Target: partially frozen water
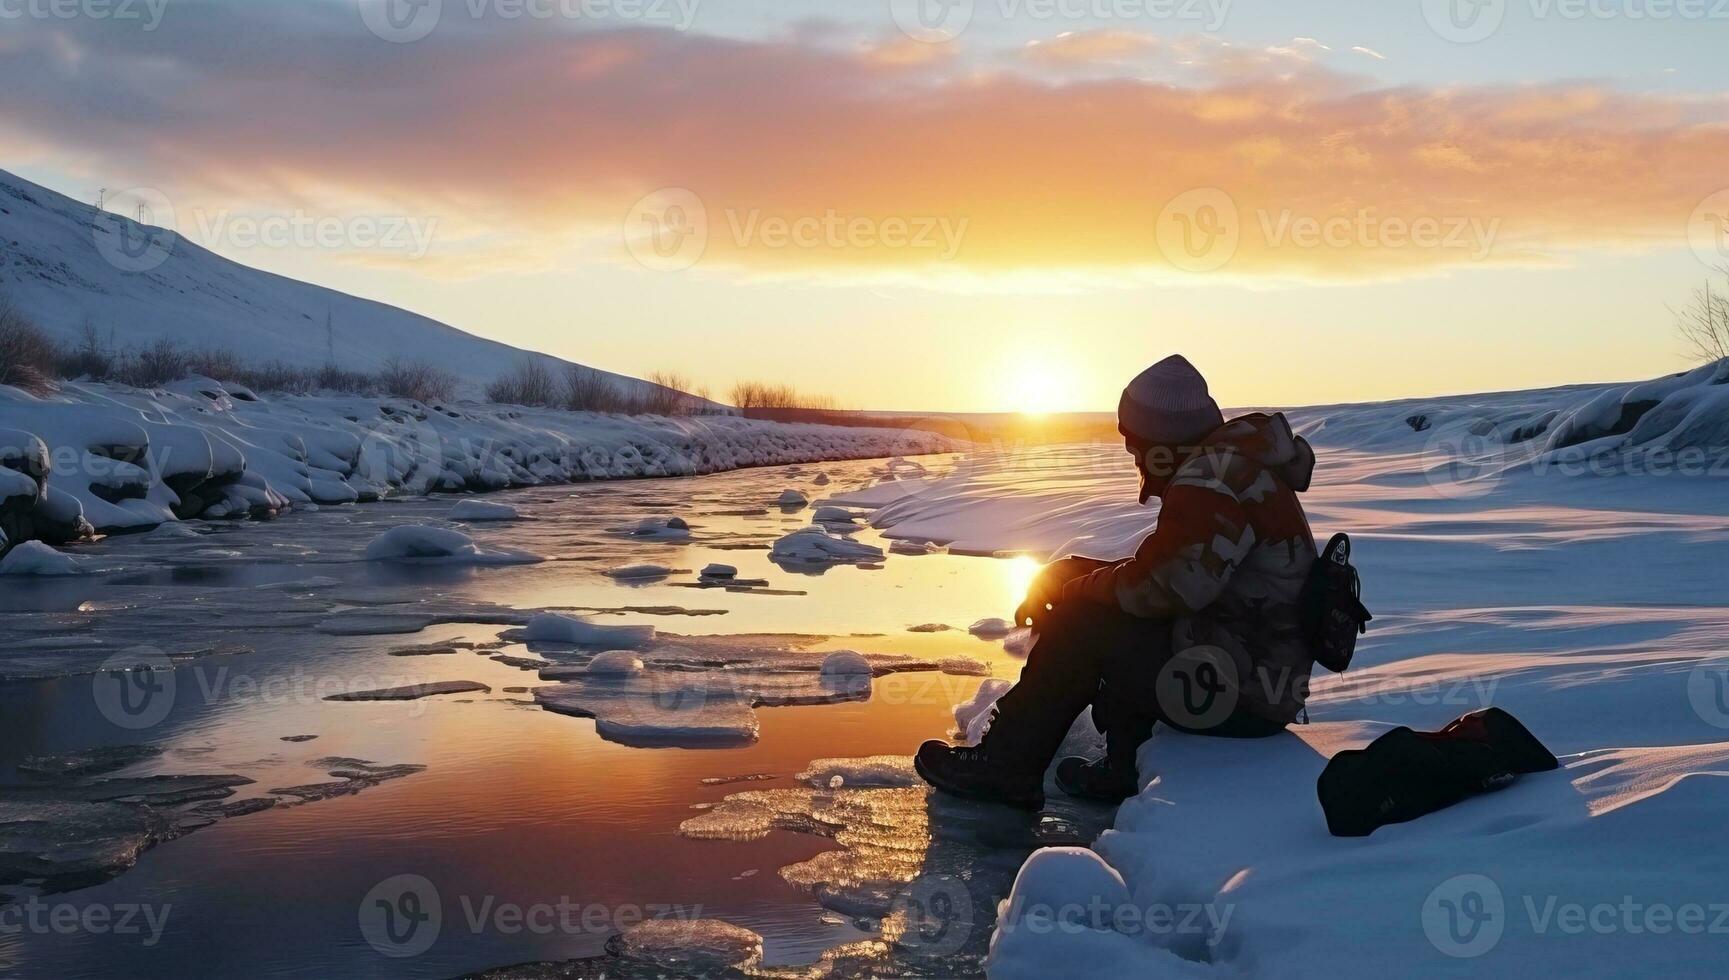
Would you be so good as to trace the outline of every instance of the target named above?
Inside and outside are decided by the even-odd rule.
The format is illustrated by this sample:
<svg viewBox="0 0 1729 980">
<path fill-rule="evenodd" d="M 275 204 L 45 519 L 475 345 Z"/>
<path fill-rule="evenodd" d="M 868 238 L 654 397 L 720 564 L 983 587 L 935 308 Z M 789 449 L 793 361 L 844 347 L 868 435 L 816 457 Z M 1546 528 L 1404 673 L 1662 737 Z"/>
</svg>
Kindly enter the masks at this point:
<svg viewBox="0 0 1729 980">
<path fill-rule="evenodd" d="M 770 548 L 820 515 L 779 500 L 791 488 L 815 501 L 876 482 L 885 464 L 858 462 L 672 480 L 526 489 L 485 498 L 517 509 L 518 520 L 432 498 L 298 512 L 271 523 L 203 524 L 105 541 L 77 552 L 89 575 L 9 582 L 0 597 L 0 851 L 53 853 L 63 871 L 0 861 L 0 892 L 18 903 L 155 913 L 160 929 L 30 928 L 0 932 L 0 976 L 442 976 L 621 953 L 580 975 L 757 972 L 976 974 L 996 905 L 1033 845 L 1089 840 L 1108 818 L 1082 809 L 1029 818 L 929 797 L 906 764 L 920 740 L 947 734 L 981 683 L 1019 670 L 997 639 L 969 636 L 965 625 L 1012 607 L 1032 567 L 936 554 L 863 560 L 889 543 L 824 511 L 822 552 L 843 561 L 775 560 Z M 537 564 L 366 561 L 367 545 L 395 527 L 460 530 L 484 553 L 541 556 Z M 632 566 L 659 566 L 666 574 L 618 575 Z"/>
</svg>

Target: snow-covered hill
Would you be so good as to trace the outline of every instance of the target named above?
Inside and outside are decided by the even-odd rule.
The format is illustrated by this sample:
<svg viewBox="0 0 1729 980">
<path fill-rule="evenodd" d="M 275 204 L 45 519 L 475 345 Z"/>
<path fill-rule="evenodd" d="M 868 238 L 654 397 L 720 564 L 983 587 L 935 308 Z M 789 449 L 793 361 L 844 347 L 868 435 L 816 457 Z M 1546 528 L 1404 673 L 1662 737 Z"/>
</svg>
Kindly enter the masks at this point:
<svg viewBox="0 0 1729 980">
<path fill-rule="evenodd" d="M 0 170 L 0 290 L 58 340 L 75 342 L 87 322 L 123 347 L 141 347 L 165 337 L 192 349 L 232 351 L 252 361 L 280 360 L 294 366 L 317 367 L 332 359 L 348 370 L 374 372 L 391 356 L 425 361 L 456 374 L 471 394 L 514 364 L 525 352 L 402 309 L 243 266 L 215 254 L 168 230 L 95 208 Z M 647 382 L 609 375 L 626 393 Z M 566 362 L 536 353 L 559 371 Z"/>
</svg>

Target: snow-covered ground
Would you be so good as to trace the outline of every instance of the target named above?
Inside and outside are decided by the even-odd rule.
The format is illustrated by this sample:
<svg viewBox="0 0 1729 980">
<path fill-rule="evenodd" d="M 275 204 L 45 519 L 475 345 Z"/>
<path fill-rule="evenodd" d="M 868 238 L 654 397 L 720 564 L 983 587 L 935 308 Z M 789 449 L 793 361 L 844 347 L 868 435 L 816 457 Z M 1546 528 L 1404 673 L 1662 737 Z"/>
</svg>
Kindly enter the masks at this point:
<svg viewBox="0 0 1729 980">
<path fill-rule="evenodd" d="M 70 384 L 43 400 L 0 386 L 0 548 L 35 538 L 59 545 L 102 531 L 138 530 L 185 518 L 265 516 L 287 509 L 433 492 L 474 491 L 603 479 L 692 475 L 753 466 L 930 453 L 950 448 L 947 439 L 925 432 L 762 422 L 728 416 L 626 417 L 466 402 L 448 404 L 362 397 L 261 395 L 232 384 L 193 377 L 154 391 L 105 384 Z"/>
<path fill-rule="evenodd" d="M 1291 419 L 1319 450 L 1321 465 L 1306 503 L 1317 534 L 1352 533 L 1375 621 L 1348 675 L 1316 674 L 1308 724 L 1267 742 L 1211 740 L 1161 730 L 1139 754 L 1142 790 L 1093 848 L 1043 851 L 1024 866 L 992 939 L 993 977 L 1110 976 L 1356 976 L 1707 974 L 1729 961 L 1729 847 L 1720 820 L 1729 807 L 1729 551 L 1729 364 L 1640 385 L 1602 386 L 1295 411 Z M 841 502 L 883 504 L 873 521 L 888 534 L 978 553 L 1126 555 L 1155 522 L 1156 511 L 1134 507 L 1134 476 L 1118 445 L 979 452 L 951 479 Z M 1512 711 L 1561 758 L 1562 769 L 1361 840 L 1328 836 L 1314 783 L 1327 759 L 1400 724 L 1428 730 L 1489 704 Z"/>
</svg>

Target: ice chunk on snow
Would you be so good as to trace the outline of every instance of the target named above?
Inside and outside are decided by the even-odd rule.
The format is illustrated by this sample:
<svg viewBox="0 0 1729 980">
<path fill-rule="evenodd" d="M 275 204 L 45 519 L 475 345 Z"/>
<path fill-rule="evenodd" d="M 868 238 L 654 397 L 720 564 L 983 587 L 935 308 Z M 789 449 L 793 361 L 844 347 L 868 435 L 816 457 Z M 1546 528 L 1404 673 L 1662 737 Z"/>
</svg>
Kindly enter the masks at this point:
<svg viewBox="0 0 1729 980">
<path fill-rule="evenodd" d="M 798 508 L 809 506 L 809 497 L 804 493 L 795 489 L 788 489 L 777 498 L 777 502 L 781 507 Z"/>
<path fill-rule="evenodd" d="M 625 676 L 641 674 L 644 669 L 643 661 L 630 651 L 614 650 L 598 654 L 587 665 L 586 674 L 598 676 Z"/>
<path fill-rule="evenodd" d="M 40 541 L 25 541 L 15 546 L 0 562 L 0 576 L 70 576 L 83 574 L 85 570 L 78 558 L 60 552 Z"/>
<path fill-rule="evenodd" d="M 853 651 L 840 651 L 827 655 L 822 664 L 820 673 L 824 676 L 871 676 L 873 672 L 872 665 L 863 655 Z"/>
<path fill-rule="evenodd" d="M 448 519 L 455 521 L 498 521 L 519 519 L 521 515 L 515 507 L 507 504 L 468 498 L 457 503 L 448 514 Z"/>
<path fill-rule="evenodd" d="M 617 950 L 621 956 L 650 962 L 678 975 L 701 975 L 712 972 L 722 972 L 760 958 L 763 950 L 763 938 L 753 931 L 718 920 L 655 919 L 639 923 L 622 934 L 617 941 Z"/>
<path fill-rule="evenodd" d="M 881 549 L 832 534 L 822 526 L 812 525 L 789 534 L 775 543 L 770 555 L 772 560 L 791 563 L 840 563 L 881 561 L 885 556 Z"/>
<path fill-rule="evenodd" d="M 1007 637 L 1017 628 L 1003 618 L 988 618 L 976 621 L 969 627 L 969 631 L 973 636 L 983 639 L 1002 639 Z"/>
<path fill-rule="evenodd" d="M 991 722 L 991 712 L 996 702 L 1014 686 L 1007 680 L 993 678 L 984 681 L 970 700 L 955 707 L 954 712 L 958 731 L 966 744 L 975 745 L 982 739 Z"/>
<path fill-rule="evenodd" d="M 553 613 L 543 613 L 532 617 L 521 632 L 521 637 L 531 642 L 561 643 L 588 646 L 605 646 L 617 649 L 641 649 L 654 641 L 656 632 L 653 626 L 609 626 L 596 624 L 583 617 L 574 617 Z"/>
<path fill-rule="evenodd" d="M 456 530 L 425 525 L 403 525 L 384 532 L 368 544 L 365 553 L 367 560 L 463 564 L 513 564 L 539 562 L 542 558 L 519 551 L 480 549 L 468 535 Z"/>
<path fill-rule="evenodd" d="M 645 580 L 665 578 L 673 574 L 675 570 L 665 566 L 650 564 L 639 564 L 620 567 L 608 570 L 604 574 L 615 579 L 640 581 Z"/>
<path fill-rule="evenodd" d="M 852 788 L 874 788 L 911 787 L 921 785 L 910 757 L 881 755 L 861 758 L 831 758 L 814 760 L 794 778 L 818 788 L 836 788 L 835 779 L 840 780 L 840 785 Z"/>
</svg>

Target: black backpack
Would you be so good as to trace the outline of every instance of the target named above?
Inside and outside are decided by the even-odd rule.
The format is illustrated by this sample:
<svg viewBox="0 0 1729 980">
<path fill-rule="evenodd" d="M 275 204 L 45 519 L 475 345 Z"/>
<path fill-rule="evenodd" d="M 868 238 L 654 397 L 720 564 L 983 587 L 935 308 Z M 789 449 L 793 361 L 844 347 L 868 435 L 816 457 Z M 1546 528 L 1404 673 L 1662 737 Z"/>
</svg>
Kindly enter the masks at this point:
<svg viewBox="0 0 1729 980">
<path fill-rule="evenodd" d="M 1314 563 L 1301 593 L 1299 614 L 1302 629 L 1315 662 L 1335 673 L 1344 673 L 1348 668 L 1354 655 L 1357 637 L 1365 633 L 1372 616 L 1361 600 L 1361 587 L 1358 572 L 1350 563 L 1351 547 L 1348 535 L 1337 533 Z"/>
<path fill-rule="evenodd" d="M 1418 732 L 1403 726 L 1383 734 L 1364 749 L 1341 751 L 1326 765 L 1317 782 L 1317 790 L 1330 833 L 1343 837 L 1366 837 L 1382 826 L 1403 822 L 1443 809 L 1471 796 L 1504 788 L 1519 776 L 1558 769 L 1558 760 L 1521 722 L 1500 708 L 1490 708 L 1464 715 L 1437 732 Z"/>
</svg>

